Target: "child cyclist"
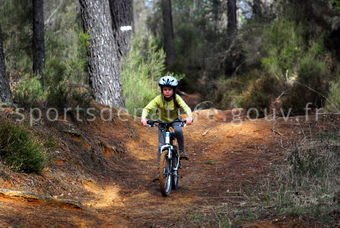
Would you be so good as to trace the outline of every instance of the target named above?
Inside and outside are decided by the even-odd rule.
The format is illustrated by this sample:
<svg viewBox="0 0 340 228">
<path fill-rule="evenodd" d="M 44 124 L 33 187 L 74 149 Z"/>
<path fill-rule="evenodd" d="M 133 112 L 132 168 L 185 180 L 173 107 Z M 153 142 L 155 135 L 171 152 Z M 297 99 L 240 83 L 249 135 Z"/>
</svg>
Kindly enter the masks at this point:
<svg viewBox="0 0 340 228">
<path fill-rule="evenodd" d="M 159 79 L 159 85 L 161 90 L 161 94 L 156 97 L 143 109 L 141 121 L 144 126 L 148 125 L 147 124 L 147 117 L 151 110 L 157 109 L 159 113 L 159 120 L 166 122 L 171 122 L 179 118 L 178 110 L 181 108 L 187 113 L 186 124 L 189 125 L 192 123 L 192 113 L 190 108 L 180 96 L 176 93 L 176 89 L 178 85 L 178 80 L 171 76 L 165 76 Z M 180 122 L 176 122 L 172 124 L 173 129 L 174 128 L 179 148 L 179 152 L 182 159 L 189 159 L 184 146 L 184 138 L 182 128 Z M 159 128 L 158 132 L 158 136 L 159 148 L 165 143 L 165 130 Z M 160 150 L 158 156 L 158 161 L 160 156 Z"/>
</svg>

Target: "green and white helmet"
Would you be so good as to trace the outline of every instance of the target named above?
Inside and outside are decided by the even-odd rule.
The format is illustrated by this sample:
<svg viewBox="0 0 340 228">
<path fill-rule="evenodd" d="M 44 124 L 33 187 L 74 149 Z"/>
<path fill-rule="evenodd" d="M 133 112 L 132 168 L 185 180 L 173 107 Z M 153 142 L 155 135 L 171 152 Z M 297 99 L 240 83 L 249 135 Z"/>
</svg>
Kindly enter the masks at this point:
<svg viewBox="0 0 340 228">
<path fill-rule="evenodd" d="M 177 87 L 178 85 L 178 80 L 175 78 L 171 76 L 166 75 L 166 76 L 161 77 L 159 81 L 159 86 L 164 87 L 162 86 Z"/>
</svg>

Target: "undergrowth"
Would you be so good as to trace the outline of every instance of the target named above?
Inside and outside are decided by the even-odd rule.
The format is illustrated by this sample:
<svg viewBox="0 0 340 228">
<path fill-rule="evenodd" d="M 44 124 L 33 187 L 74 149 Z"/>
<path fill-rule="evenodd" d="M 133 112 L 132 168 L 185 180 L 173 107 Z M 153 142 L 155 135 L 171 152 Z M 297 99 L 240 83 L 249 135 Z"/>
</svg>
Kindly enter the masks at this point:
<svg viewBox="0 0 340 228">
<path fill-rule="evenodd" d="M 262 204 L 273 209 L 278 214 L 282 214 L 300 217 L 305 216 L 317 217 L 322 222 L 331 224 L 335 222 L 336 214 L 340 209 L 339 189 L 340 153 L 340 135 L 338 131 L 334 132 L 315 136 L 306 137 L 301 141 L 297 143 L 290 149 L 286 151 L 284 164 L 278 167 L 275 173 L 275 180 L 264 185 L 267 189 L 263 191 L 260 198 Z"/>
<path fill-rule="evenodd" d="M 6 121 L 0 123 L 0 159 L 4 161 L 6 165 L 10 167 L 13 170 L 18 172 L 33 173 L 41 173 L 47 162 L 47 158 L 46 151 L 44 147 L 37 137 L 33 136 L 29 131 L 18 125 L 16 125 Z"/>
<path fill-rule="evenodd" d="M 121 77 L 126 107 L 130 114 L 135 115 L 141 115 L 142 109 L 156 96 L 161 93 L 158 85 L 158 81 L 160 77 L 164 76 L 165 72 L 165 54 L 163 50 L 158 48 L 155 38 L 151 35 L 148 35 L 144 37 L 139 34 L 135 34 L 132 44 L 132 48 L 126 58 L 122 68 Z M 183 74 L 166 73 L 173 76 L 180 80 L 185 77 Z"/>
<path fill-rule="evenodd" d="M 232 193 L 238 195 L 242 200 L 237 204 L 222 203 L 213 207 L 204 205 L 187 216 L 188 221 L 182 221 L 186 224 L 189 220 L 190 225 L 214 227 L 238 227 L 242 224 L 269 219 L 286 218 L 283 222 L 292 221 L 298 219 L 305 224 L 321 224 L 327 227 L 333 227 L 337 222 L 339 218 L 340 204 L 340 188 L 339 184 L 340 158 L 340 132 L 334 130 L 323 133 L 303 132 L 305 138 L 293 144 L 290 148 L 283 151 L 283 161 L 279 164 L 275 165 L 272 173 L 250 189 L 244 189 L 243 191 Z"/>
</svg>

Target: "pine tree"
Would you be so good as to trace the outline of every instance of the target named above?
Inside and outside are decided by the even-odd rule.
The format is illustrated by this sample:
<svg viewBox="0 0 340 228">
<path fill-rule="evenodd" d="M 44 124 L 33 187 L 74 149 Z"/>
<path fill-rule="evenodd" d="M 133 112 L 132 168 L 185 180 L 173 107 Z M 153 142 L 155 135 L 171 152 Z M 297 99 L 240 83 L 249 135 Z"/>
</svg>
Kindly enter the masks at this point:
<svg viewBox="0 0 340 228">
<path fill-rule="evenodd" d="M 44 0 L 33 0 L 33 46 L 32 44 L 33 52 L 33 72 L 35 75 L 39 75 L 41 79 L 42 84 L 43 86 L 45 82 L 44 75 L 45 49 L 44 28 Z"/>
<path fill-rule="evenodd" d="M 128 52 L 130 48 L 130 44 L 132 32 L 133 22 L 133 0 L 110 0 L 110 8 L 111 12 L 113 29 L 114 37 L 116 42 L 118 53 L 118 58 L 120 59 L 125 56 Z"/>
<path fill-rule="evenodd" d="M 120 108 L 124 106 L 124 101 L 122 93 L 122 87 L 120 77 L 120 65 L 118 51 L 114 35 L 109 0 L 79 0 L 81 7 L 81 14 L 85 30 L 90 36 L 89 59 L 89 64 L 90 84 L 95 96 L 96 101 L 101 104 L 109 106 L 113 106 Z"/>
<path fill-rule="evenodd" d="M 10 88 L 8 80 L 6 76 L 5 60 L 4 56 L 3 47 L 3 40 L 1 26 L 0 27 L 0 102 L 12 103 L 12 100 Z"/>
<path fill-rule="evenodd" d="M 171 67 L 172 65 L 175 61 L 175 52 L 174 33 L 172 15 L 172 11 L 171 0 L 162 0 L 162 5 L 163 25 L 163 32 L 164 44 L 164 48 L 166 55 L 166 63 L 167 67 Z"/>
<path fill-rule="evenodd" d="M 237 9 L 236 0 L 229 0 L 227 1 L 228 15 L 228 30 L 232 33 L 236 31 L 237 27 Z"/>
</svg>

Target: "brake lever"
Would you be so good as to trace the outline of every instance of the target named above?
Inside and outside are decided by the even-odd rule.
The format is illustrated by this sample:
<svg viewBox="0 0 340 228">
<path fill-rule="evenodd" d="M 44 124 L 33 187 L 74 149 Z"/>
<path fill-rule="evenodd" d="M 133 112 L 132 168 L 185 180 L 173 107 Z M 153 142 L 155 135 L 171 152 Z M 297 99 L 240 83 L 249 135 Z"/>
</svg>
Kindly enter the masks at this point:
<svg viewBox="0 0 340 228">
<path fill-rule="evenodd" d="M 155 124 L 153 122 L 152 124 L 148 124 L 148 127 L 154 127 Z"/>
<path fill-rule="evenodd" d="M 153 121 L 149 120 L 148 119 L 147 123 L 149 127 L 154 127 L 154 123 L 155 124 Z"/>
</svg>

